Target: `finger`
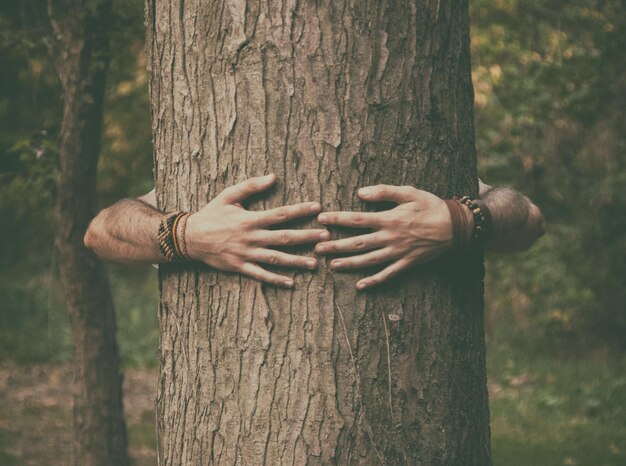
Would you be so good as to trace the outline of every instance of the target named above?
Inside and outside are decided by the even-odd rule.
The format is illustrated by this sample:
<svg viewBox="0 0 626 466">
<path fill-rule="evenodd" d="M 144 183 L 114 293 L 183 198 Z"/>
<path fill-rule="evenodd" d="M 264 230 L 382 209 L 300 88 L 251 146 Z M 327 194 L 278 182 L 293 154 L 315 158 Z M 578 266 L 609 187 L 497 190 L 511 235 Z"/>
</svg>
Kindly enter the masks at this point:
<svg viewBox="0 0 626 466">
<path fill-rule="evenodd" d="M 391 201 L 399 204 L 408 202 L 414 199 L 417 190 L 410 186 L 397 186 L 380 184 L 382 185 L 369 186 L 359 189 L 358 194 L 361 199 L 372 202 L 385 201 Z"/>
<path fill-rule="evenodd" d="M 266 226 L 283 223 L 292 220 L 313 215 L 319 213 L 321 209 L 321 205 L 316 202 L 307 202 L 298 204 L 278 207 L 257 213 L 258 221 L 258 225 Z"/>
<path fill-rule="evenodd" d="M 405 269 L 410 265 L 410 262 L 405 260 L 399 260 L 391 264 L 381 271 L 377 273 L 372 276 L 365 278 L 359 281 L 356 286 L 360 290 L 378 285 L 387 281 Z"/>
<path fill-rule="evenodd" d="M 239 203 L 241 202 L 253 194 L 261 192 L 266 190 L 273 185 L 276 180 L 275 174 L 270 174 L 262 177 L 254 177 L 225 189 L 216 197 L 226 203 L 226 204 Z"/>
<path fill-rule="evenodd" d="M 267 246 L 271 245 L 276 246 L 284 246 L 305 244 L 312 243 L 316 243 L 320 241 L 328 240 L 330 237 L 330 233 L 324 229 L 309 229 L 305 230 L 258 230 L 258 236 L 255 242 L 260 245 Z"/>
<path fill-rule="evenodd" d="M 315 248 L 315 252 L 324 254 L 331 253 L 337 253 L 361 251 L 365 251 L 385 245 L 385 238 L 381 233 L 376 232 L 333 241 L 318 243 Z"/>
<path fill-rule="evenodd" d="M 333 270 L 346 270 L 367 267 L 390 261 L 398 257 L 398 253 L 393 253 L 391 248 L 389 247 L 354 256 L 336 259 L 331 261 L 330 265 Z"/>
<path fill-rule="evenodd" d="M 313 269 L 317 267 L 317 261 L 315 258 L 291 254 L 271 249 L 257 249 L 250 255 L 250 259 L 258 262 L 287 267 L 291 267 Z"/>
<path fill-rule="evenodd" d="M 256 264 L 250 263 L 245 263 L 240 270 L 241 273 L 255 279 L 265 283 L 286 287 L 291 288 L 294 284 L 293 280 L 287 277 L 276 274 L 266 270 Z"/>
<path fill-rule="evenodd" d="M 359 227 L 372 228 L 379 227 L 382 222 L 381 214 L 372 212 L 326 212 L 318 215 L 318 221 L 323 224 L 328 225 L 334 225 L 352 227 Z"/>
</svg>

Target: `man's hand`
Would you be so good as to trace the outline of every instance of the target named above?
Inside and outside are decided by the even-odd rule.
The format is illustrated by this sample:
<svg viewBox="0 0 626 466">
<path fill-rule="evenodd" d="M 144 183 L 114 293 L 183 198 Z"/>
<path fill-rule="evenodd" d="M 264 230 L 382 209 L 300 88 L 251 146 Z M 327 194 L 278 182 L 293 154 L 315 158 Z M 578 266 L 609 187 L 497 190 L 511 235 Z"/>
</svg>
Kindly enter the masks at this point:
<svg viewBox="0 0 626 466">
<path fill-rule="evenodd" d="M 247 211 L 241 204 L 248 196 L 267 190 L 275 183 L 275 175 L 252 178 L 226 189 L 200 210 L 189 217 L 186 229 L 186 243 L 189 256 L 219 270 L 237 272 L 267 283 L 288 287 L 293 286 L 293 279 L 270 272 L 257 264 L 264 263 L 289 267 L 314 269 L 318 266 L 315 258 L 290 254 L 269 248 L 271 246 L 287 246 L 312 243 L 331 238 L 327 229 L 287 230 L 268 230 L 267 227 L 319 213 L 321 209 L 320 203 L 309 202 L 262 211 Z"/>
<path fill-rule="evenodd" d="M 358 194 L 361 199 L 370 202 L 391 201 L 398 204 L 395 208 L 381 212 L 331 212 L 319 214 L 318 219 L 321 224 L 361 228 L 370 228 L 373 232 L 349 238 L 319 243 L 316 247 L 316 252 L 323 254 L 344 253 L 359 253 L 352 256 L 333 259 L 330 264 L 332 270 L 350 270 L 392 262 L 380 272 L 357 282 L 357 288 L 362 289 L 383 283 L 400 272 L 416 264 L 431 260 L 449 250 L 453 244 L 451 220 L 448 208 L 442 199 L 431 193 L 407 186 L 376 185 L 360 189 Z"/>
</svg>

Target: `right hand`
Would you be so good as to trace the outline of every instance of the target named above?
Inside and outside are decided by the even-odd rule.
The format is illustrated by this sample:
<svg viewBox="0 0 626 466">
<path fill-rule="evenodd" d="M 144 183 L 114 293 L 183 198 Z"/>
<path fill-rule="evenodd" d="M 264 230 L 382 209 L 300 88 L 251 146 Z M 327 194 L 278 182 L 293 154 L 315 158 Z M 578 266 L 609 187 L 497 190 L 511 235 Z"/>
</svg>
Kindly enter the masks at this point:
<svg viewBox="0 0 626 466">
<path fill-rule="evenodd" d="M 329 232 L 325 229 L 290 230 L 269 230 L 265 227 L 286 222 L 295 219 L 319 214 L 321 207 L 319 203 L 309 202 L 276 208 L 264 211 L 247 211 L 240 203 L 253 194 L 263 192 L 272 186 L 276 180 L 275 174 L 252 178 L 224 190 L 208 204 L 188 218 L 185 235 L 188 255 L 192 259 L 200 261 L 216 269 L 243 274 L 266 283 L 287 287 L 293 287 L 293 279 L 268 271 L 257 264 L 260 263 L 310 269 L 318 267 L 316 258 L 295 255 L 269 248 L 269 246 L 282 246 L 314 243 L 330 239 Z"/>
</svg>

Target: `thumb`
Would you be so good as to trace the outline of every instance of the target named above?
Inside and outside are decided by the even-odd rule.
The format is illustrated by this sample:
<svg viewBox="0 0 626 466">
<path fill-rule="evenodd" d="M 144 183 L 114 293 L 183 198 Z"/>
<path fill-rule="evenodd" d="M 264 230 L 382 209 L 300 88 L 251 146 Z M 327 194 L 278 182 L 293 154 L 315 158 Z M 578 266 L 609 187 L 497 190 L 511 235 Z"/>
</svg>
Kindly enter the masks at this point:
<svg viewBox="0 0 626 466">
<path fill-rule="evenodd" d="M 358 194 L 361 199 L 372 202 L 391 201 L 400 204 L 410 201 L 414 198 L 415 188 L 408 186 L 397 186 L 381 184 L 380 185 L 370 186 L 362 188 L 358 191 Z"/>
<path fill-rule="evenodd" d="M 240 203 L 250 196 L 257 193 L 262 192 L 270 188 L 276 182 L 276 177 L 274 174 L 271 174 L 259 177 L 254 177 L 227 188 L 222 191 L 217 198 L 227 204 Z"/>
</svg>

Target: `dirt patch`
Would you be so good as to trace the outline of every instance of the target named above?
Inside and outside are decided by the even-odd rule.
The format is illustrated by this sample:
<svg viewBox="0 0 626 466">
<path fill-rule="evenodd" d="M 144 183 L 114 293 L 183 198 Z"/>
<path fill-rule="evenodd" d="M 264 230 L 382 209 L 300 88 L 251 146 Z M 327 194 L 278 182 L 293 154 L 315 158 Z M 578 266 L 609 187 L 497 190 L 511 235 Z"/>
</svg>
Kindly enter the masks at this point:
<svg viewBox="0 0 626 466">
<path fill-rule="evenodd" d="M 7 466 L 47 465 L 51 466 L 71 464 L 71 400 L 73 373 L 70 365 L 30 365 L 26 366 L 3 362 L 0 366 L 0 464 Z M 131 369 L 125 370 L 124 387 L 124 403 L 129 436 L 129 450 L 135 466 L 156 465 L 156 449 L 154 404 L 156 389 L 157 371 L 153 369 Z"/>
</svg>

